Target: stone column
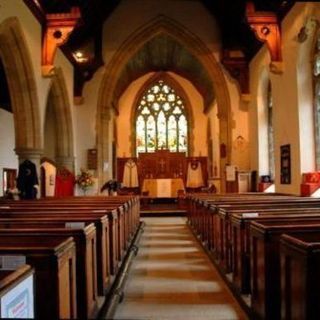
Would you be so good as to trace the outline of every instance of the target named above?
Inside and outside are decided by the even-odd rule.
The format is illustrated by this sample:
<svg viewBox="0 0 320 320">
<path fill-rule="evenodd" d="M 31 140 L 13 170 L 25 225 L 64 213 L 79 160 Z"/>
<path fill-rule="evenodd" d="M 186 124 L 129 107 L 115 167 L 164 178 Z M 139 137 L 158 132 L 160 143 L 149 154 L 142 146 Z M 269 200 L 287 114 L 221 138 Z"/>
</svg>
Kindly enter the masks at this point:
<svg viewBox="0 0 320 320">
<path fill-rule="evenodd" d="M 231 133 L 229 132 L 230 128 L 229 119 L 227 115 L 223 114 L 218 114 L 220 133 L 220 180 L 221 178 L 220 184 L 221 192 L 226 192 L 226 176 L 225 172 L 227 163 L 228 164 L 230 164 L 231 156 Z M 221 148 L 223 148 L 226 154 L 222 155 L 221 152 Z"/>
<path fill-rule="evenodd" d="M 74 173 L 74 162 L 75 160 L 73 156 L 70 157 L 66 156 L 56 156 L 55 158 L 56 164 L 58 168 L 63 167 L 67 168 L 69 170 Z"/>
<path fill-rule="evenodd" d="M 107 181 L 112 178 L 112 174 L 110 174 L 110 143 L 111 145 L 110 136 L 110 127 L 109 129 L 110 121 L 110 109 L 106 109 L 103 113 L 101 113 L 98 130 L 98 139 L 97 137 L 98 145 L 98 171 L 97 169 L 98 175 L 98 189 Z"/>
</svg>

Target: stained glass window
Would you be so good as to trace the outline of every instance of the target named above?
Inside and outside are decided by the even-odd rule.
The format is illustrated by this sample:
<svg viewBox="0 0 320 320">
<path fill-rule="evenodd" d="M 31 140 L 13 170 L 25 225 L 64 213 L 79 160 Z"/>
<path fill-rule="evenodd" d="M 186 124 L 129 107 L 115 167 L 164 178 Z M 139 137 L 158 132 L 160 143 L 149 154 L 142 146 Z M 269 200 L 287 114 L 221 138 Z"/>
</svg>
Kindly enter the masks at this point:
<svg viewBox="0 0 320 320">
<path fill-rule="evenodd" d="M 318 35 L 317 43 L 316 44 L 313 67 L 314 83 L 314 99 L 315 109 L 314 107 L 315 113 L 315 133 L 316 155 L 316 164 L 317 168 L 315 169 L 319 170 L 320 168 L 320 35 Z"/>
<path fill-rule="evenodd" d="M 150 88 L 146 91 L 139 103 L 136 115 L 136 147 L 137 153 L 142 152 L 153 152 L 159 149 L 168 149 L 173 152 L 187 152 L 188 148 L 188 121 L 183 100 L 176 94 L 175 90 L 168 85 L 163 80 L 159 80 Z"/>
</svg>

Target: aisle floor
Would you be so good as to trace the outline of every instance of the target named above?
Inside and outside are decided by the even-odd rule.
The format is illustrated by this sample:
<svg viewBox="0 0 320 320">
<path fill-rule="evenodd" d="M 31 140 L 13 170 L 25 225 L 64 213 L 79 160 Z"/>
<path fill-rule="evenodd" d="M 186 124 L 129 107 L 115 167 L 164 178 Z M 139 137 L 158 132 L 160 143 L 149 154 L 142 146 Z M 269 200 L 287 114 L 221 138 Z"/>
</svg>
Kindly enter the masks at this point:
<svg viewBox="0 0 320 320">
<path fill-rule="evenodd" d="M 248 319 L 219 275 L 215 268 L 188 228 L 185 218 L 143 218 L 146 224 L 140 242 L 138 255 L 134 260 L 125 287 L 125 294 L 123 302 L 119 304 L 113 319 L 121 320 L 130 319 L 140 320 L 144 319 L 155 320 L 192 320 L 218 320 Z"/>
</svg>

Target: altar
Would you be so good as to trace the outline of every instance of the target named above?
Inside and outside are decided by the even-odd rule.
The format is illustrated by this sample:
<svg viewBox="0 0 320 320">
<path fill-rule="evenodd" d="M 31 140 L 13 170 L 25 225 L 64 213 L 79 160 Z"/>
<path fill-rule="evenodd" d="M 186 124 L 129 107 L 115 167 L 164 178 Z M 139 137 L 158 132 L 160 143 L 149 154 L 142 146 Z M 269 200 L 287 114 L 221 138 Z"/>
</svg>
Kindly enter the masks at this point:
<svg viewBox="0 0 320 320">
<path fill-rule="evenodd" d="M 148 192 L 149 197 L 177 197 L 178 190 L 188 191 L 207 186 L 208 175 L 207 164 L 207 157 L 187 157 L 185 152 L 171 152 L 168 150 L 157 150 L 156 152 L 150 153 L 139 153 L 139 157 L 129 157 L 117 158 L 117 178 L 127 190 L 142 194 Z"/>
<path fill-rule="evenodd" d="M 144 179 L 143 182 L 142 188 L 142 192 L 148 193 L 148 196 L 152 198 L 169 198 L 173 197 L 173 198 L 177 197 L 178 193 L 178 190 L 182 190 L 185 191 L 183 180 L 180 178 L 175 178 L 171 179 Z"/>
</svg>

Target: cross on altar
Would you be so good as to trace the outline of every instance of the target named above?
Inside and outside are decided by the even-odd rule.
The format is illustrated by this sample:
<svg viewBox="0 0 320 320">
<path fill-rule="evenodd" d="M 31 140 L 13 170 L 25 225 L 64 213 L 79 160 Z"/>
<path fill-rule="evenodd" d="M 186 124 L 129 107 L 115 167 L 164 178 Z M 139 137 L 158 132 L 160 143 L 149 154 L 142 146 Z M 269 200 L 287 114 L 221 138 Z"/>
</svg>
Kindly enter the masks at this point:
<svg viewBox="0 0 320 320">
<path fill-rule="evenodd" d="M 166 163 L 164 159 L 162 157 L 159 162 L 160 166 L 160 172 L 165 172 L 165 163 Z"/>
</svg>

